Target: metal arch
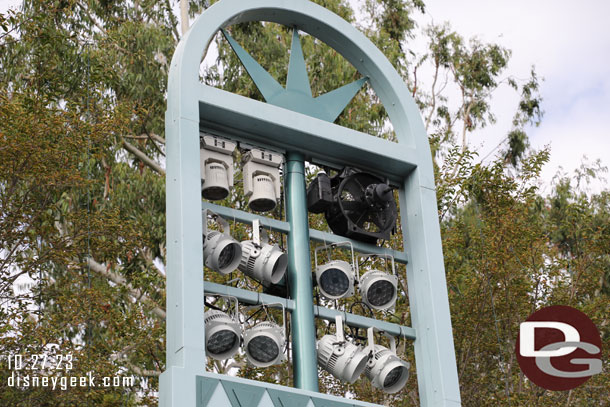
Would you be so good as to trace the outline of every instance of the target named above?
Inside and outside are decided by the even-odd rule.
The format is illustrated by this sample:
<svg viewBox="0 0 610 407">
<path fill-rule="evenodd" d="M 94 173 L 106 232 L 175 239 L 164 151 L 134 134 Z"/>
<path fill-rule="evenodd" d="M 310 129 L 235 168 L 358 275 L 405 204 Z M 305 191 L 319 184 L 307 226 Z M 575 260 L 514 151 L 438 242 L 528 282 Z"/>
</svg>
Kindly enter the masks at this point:
<svg viewBox="0 0 610 407">
<path fill-rule="evenodd" d="M 343 161 L 362 162 L 363 166 L 381 170 L 380 165 L 385 165 L 389 176 L 401 184 L 400 201 L 402 212 L 402 223 L 409 260 L 407 275 L 413 324 L 418 336 L 414 342 L 421 406 L 460 406 L 460 399 L 437 212 L 432 160 L 426 132 L 418 109 L 402 79 L 383 55 L 365 36 L 335 14 L 307 0 L 221 0 L 198 17 L 189 31 L 178 45 L 170 67 L 166 120 L 167 144 L 167 252 L 168 256 L 167 305 L 167 369 L 161 377 L 161 406 L 194 405 L 195 376 L 204 374 L 205 356 L 202 348 L 203 328 L 203 275 L 202 236 L 199 166 L 199 130 L 201 105 L 206 99 L 231 113 L 254 119 L 259 115 L 264 121 L 254 122 L 253 127 L 279 122 L 273 131 L 286 130 L 288 135 L 303 135 L 320 143 L 320 154 L 331 145 Z M 270 21 L 298 28 L 323 41 L 345 57 L 363 75 L 369 78 L 370 84 L 388 112 L 398 140 L 398 144 L 380 141 L 346 129 L 273 106 L 232 95 L 199 83 L 199 70 L 201 59 L 219 28 L 246 21 Z M 293 150 L 301 146 L 294 139 L 280 140 L 275 136 L 270 143 L 292 143 Z M 310 128 L 309 133 L 294 133 L 296 127 L 302 127 L 305 122 Z M 304 151 L 307 159 L 318 151 Z M 378 164 L 378 157 L 388 157 L 382 164 Z M 250 116 L 244 115 L 247 108 L 254 111 Z M 367 158 L 364 152 L 369 152 L 373 159 Z"/>
</svg>

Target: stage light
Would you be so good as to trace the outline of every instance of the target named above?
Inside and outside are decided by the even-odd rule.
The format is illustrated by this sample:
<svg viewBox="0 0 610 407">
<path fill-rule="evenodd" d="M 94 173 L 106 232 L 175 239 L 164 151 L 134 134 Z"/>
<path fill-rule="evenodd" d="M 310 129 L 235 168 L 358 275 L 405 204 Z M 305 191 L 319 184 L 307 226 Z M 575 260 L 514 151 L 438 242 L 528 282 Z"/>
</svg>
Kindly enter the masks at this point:
<svg viewBox="0 0 610 407">
<path fill-rule="evenodd" d="M 354 259 L 353 248 L 350 242 L 341 242 L 334 244 L 319 246 L 314 250 L 315 277 L 322 296 L 332 300 L 353 296 L 354 292 L 354 272 L 353 263 Z M 352 258 L 352 264 L 342 260 L 332 260 L 325 264 L 319 266 L 317 256 L 318 251 L 324 249 L 331 249 L 338 246 L 349 246 L 350 246 Z"/>
<path fill-rule="evenodd" d="M 274 209 L 280 197 L 280 172 L 279 168 L 283 162 L 283 158 L 281 154 L 274 152 L 253 148 L 245 154 L 243 159 L 244 163 L 243 170 L 244 192 L 245 196 L 249 198 L 249 206 L 253 211 L 262 212 L 266 212 Z"/>
<path fill-rule="evenodd" d="M 283 349 L 286 341 L 284 331 L 280 326 L 272 322 L 266 321 L 259 323 L 252 328 L 246 330 L 243 335 L 244 341 L 244 347 L 248 361 L 253 365 L 257 367 L 268 367 L 279 363 L 285 358 Z"/>
<path fill-rule="evenodd" d="M 399 358 L 396 354 L 395 339 L 390 336 L 391 349 L 375 344 L 372 332 L 374 328 L 369 328 L 369 344 L 367 348 L 370 352 L 370 356 L 366 365 L 365 374 L 374 387 L 391 394 L 400 391 L 405 385 L 408 379 L 410 364 Z"/>
<path fill-rule="evenodd" d="M 253 239 L 241 242 L 242 255 L 238 269 L 250 277 L 260 282 L 265 286 L 272 284 L 277 284 L 282 278 L 286 271 L 288 261 L 287 256 L 277 245 L 272 245 L 268 243 L 268 236 L 265 230 L 261 230 L 259 218 L 253 221 Z"/>
<path fill-rule="evenodd" d="M 288 261 L 287 256 L 277 245 L 264 244 L 260 245 L 255 245 L 252 240 L 241 242 L 242 256 L 238 269 L 250 277 L 260 282 L 266 286 L 270 284 L 276 284 L 281 280 L 285 273 Z"/>
<path fill-rule="evenodd" d="M 386 255 L 362 255 L 358 257 L 364 257 L 375 256 L 385 258 L 387 263 L 389 257 L 392 261 L 392 274 L 377 270 L 371 270 L 364 273 L 359 280 L 359 291 L 362 297 L 363 302 L 373 309 L 382 310 L 394 307 L 397 297 L 397 293 L 398 279 L 395 272 L 394 260 L 392 256 Z"/>
<path fill-rule="evenodd" d="M 233 185 L 233 159 L 232 155 L 237 145 L 235 142 L 222 138 L 206 134 L 202 134 L 201 139 L 200 160 L 200 164 L 202 184 L 202 197 L 209 200 L 220 200 L 225 198 L 229 195 L 229 190 Z"/>
<path fill-rule="evenodd" d="M 213 231 L 207 231 L 207 216 L 204 216 L 203 222 L 204 228 L 204 237 L 203 246 L 205 265 L 211 269 L 222 274 L 227 274 L 235 270 L 238 266 L 241 260 L 242 253 L 240 244 L 230 235 L 228 223 L 221 217 L 210 211 L 205 212 L 211 214 L 222 227 L 223 232 Z"/>
<path fill-rule="evenodd" d="M 328 372 L 338 379 L 352 383 L 362 374 L 366 367 L 368 356 L 367 352 L 361 347 L 345 340 L 343 332 L 342 316 L 336 316 L 336 328 L 337 330 L 335 335 L 326 335 L 317 341 L 317 359 L 320 367 Z"/>
<path fill-rule="evenodd" d="M 240 324 L 225 313 L 219 310 L 210 310 L 205 312 L 204 316 L 205 328 L 205 338 L 206 354 L 214 359 L 223 360 L 232 357 L 239 349 L 241 337 L 241 328 Z"/>
</svg>

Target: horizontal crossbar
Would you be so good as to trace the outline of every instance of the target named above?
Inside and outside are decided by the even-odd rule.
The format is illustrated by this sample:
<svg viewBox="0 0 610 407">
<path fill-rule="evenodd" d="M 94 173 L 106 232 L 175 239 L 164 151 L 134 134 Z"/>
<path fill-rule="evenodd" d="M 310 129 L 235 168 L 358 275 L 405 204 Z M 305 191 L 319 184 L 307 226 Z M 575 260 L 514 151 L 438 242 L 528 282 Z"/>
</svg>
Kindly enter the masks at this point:
<svg viewBox="0 0 610 407">
<path fill-rule="evenodd" d="M 290 232 L 290 227 L 288 222 L 273 219 L 253 214 L 247 212 L 210 203 L 205 201 L 201 203 L 203 212 L 208 209 L 229 221 L 233 220 L 241 223 L 252 224 L 253 220 L 258 219 L 260 220 L 261 227 L 273 231 L 278 231 L 287 234 Z M 349 241 L 351 242 L 356 252 L 367 254 L 392 255 L 397 263 L 407 264 L 407 253 L 364 243 L 349 239 L 345 237 L 309 228 L 309 232 L 311 240 L 327 244 Z"/>
<path fill-rule="evenodd" d="M 366 329 L 366 328 L 373 327 L 390 335 L 395 336 L 399 336 L 414 340 L 416 337 L 416 332 L 414 328 L 408 327 L 350 313 L 335 310 L 319 306 L 314 306 L 314 314 L 316 317 L 330 321 L 334 321 L 336 316 L 341 315 L 348 326 Z M 217 294 L 236 298 L 243 303 L 254 305 L 268 304 L 272 307 L 281 307 L 282 305 L 289 311 L 294 311 L 295 305 L 293 300 L 266 294 L 223 285 L 206 281 L 204 284 L 204 290 L 205 294 Z"/>
</svg>

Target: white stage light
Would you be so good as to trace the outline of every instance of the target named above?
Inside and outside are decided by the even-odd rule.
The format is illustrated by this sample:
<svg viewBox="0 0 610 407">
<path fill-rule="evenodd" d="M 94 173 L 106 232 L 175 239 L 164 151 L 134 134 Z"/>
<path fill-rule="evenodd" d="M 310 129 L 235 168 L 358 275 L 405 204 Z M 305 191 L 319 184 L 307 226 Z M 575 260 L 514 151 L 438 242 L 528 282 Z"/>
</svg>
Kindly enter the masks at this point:
<svg viewBox="0 0 610 407">
<path fill-rule="evenodd" d="M 241 245 L 230 235 L 228 223 L 221 217 L 207 210 L 203 220 L 203 229 L 204 237 L 203 246 L 205 265 L 213 270 L 223 274 L 227 274 L 235 270 L 238 266 L 241 260 Z M 223 232 L 213 231 L 207 231 L 207 214 L 212 214 L 216 221 L 222 228 Z"/>
<path fill-rule="evenodd" d="M 206 134 L 202 134 L 201 139 L 200 162 L 202 185 L 202 195 L 204 199 L 213 200 L 220 200 L 225 198 L 229 195 L 229 190 L 233 185 L 233 159 L 232 155 L 237 145 L 234 141 Z"/>
<path fill-rule="evenodd" d="M 219 310 L 210 310 L 205 312 L 204 316 L 205 328 L 205 338 L 206 354 L 214 359 L 223 360 L 231 357 L 236 353 L 239 348 L 241 339 L 241 328 L 240 324 L 225 313 Z"/>
<path fill-rule="evenodd" d="M 252 328 L 245 331 L 243 335 L 244 341 L 244 348 L 249 362 L 256 367 L 266 367 L 281 363 L 285 358 L 283 349 L 286 341 L 284 332 L 280 326 L 272 322 L 267 321 L 259 323 Z"/>
<path fill-rule="evenodd" d="M 266 212 L 274 209 L 280 197 L 280 172 L 279 168 L 283 161 L 283 157 L 280 153 L 253 148 L 245 154 L 243 159 L 244 163 L 243 170 L 244 194 L 250 199 L 248 205 L 253 211 L 262 212 Z"/>
<path fill-rule="evenodd" d="M 397 298 L 397 293 L 398 279 L 395 272 L 394 260 L 392 256 L 388 255 L 361 255 L 358 257 L 367 257 L 372 256 L 383 257 L 387 261 L 389 257 L 392 261 L 392 274 L 383 271 L 375 270 L 371 270 L 364 273 L 359 280 L 359 291 L 362 297 L 363 302 L 373 309 L 380 310 L 385 310 L 393 307 Z M 359 275 L 359 269 L 357 274 Z"/>
<path fill-rule="evenodd" d="M 350 242 L 341 242 L 334 244 L 319 246 L 314 250 L 315 275 L 317 284 L 320 290 L 321 295 L 325 298 L 333 300 L 353 296 L 354 292 L 354 283 L 355 275 L 353 266 L 354 260 L 353 248 Z M 332 260 L 327 263 L 322 265 L 318 265 L 317 254 L 319 250 L 330 249 L 338 246 L 350 246 L 352 258 L 352 264 L 342 260 Z"/>
<path fill-rule="evenodd" d="M 367 348 L 371 354 L 365 369 L 365 375 L 371 382 L 373 386 L 387 393 L 395 393 L 401 390 L 405 385 L 408 379 L 410 364 L 399 358 L 396 354 L 395 339 L 390 336 L 391 350 L 381 345 L 374 344 L 373 332 L 373 328 L 369 328 L 369 344 Z"/>
<path fill-rule="evenodd" d="M 341 316 L 336 316 L 336 335 L 324 335 L 317 343 L 317 358 L 319 366 L 337 378 L 352 384 L 362 373 L 365 370 L 368 358 L 368 354 L 363 348 L 345 340 L 343 333 L 343 326 Z"/>
</svg>

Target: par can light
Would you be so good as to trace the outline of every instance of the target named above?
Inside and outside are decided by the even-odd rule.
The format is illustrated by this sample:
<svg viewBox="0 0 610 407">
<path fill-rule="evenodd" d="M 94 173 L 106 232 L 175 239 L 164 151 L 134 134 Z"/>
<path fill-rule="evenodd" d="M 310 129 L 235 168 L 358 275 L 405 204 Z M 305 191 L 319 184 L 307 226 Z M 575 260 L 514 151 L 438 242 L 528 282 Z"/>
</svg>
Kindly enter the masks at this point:
<svg viewBox="0 0 610 407">
<path fill-rule="evenodd" d="M 397 287 L 398 281 L 397 277 L 378 270 L 367 271 L 362 277 L 361 276 L 359 290 L 364 303 L 374 309 L 383 310 L 390 308 L 395 304 L 397 297 Z"/>
<path fill-rule="evenodd" d="M 222 274 L 227 274 L 235 270 L 238 266 L 241 260 L 241 247 L 239 243 L 229 235 L 223 234 L 217 231 L 209 231 L 206 236 L 203 244 L 205 263 L 209 268 Z"/>
<path fill-rule="evenodd" d="M 402 360 L 392 351 L 383 346 L 375 344 L 373 352 L 366 366 L 365 375 L 371 382 L 374 387 L 391 394 L 400 391 L 405 385 L 409 376 L 409 370 L 410 364 Z"/>
<path fill-rule="evenodd" d="M 239 323 L 235 321 L 227 314 L 219 310 L 210 310 L 205 312 L 204 316 L 205 330 L 205 340 L 206 354 L 214 359 L 223 360 L 232 357 L 239 349 L 241 337 L 241 327 Z"/>
<path fill-rule="evenodd" d="M 315 273 L 317 284 L 321 293 L 325 298 L 333 300 L 353 296 L 354 292 L 354 272 L 352 267 L 348 262 L 341 260 L 333 260 L 326 264 L 317 267 Z"/>
<path fill-rule="evenodd" d="M 252 328 L 245 331 L 243 335 L 244 343 L 244 347 L 248 361 L 253 365 L 257 367 L 268 367 L 280 363 L 284 358 L 283 348 L 285 345 L 285 336 L 283 330 L 276 323 L 266 321 L 257 324 Z"/>
<path fill-rule="evenodd" d="M 336 323 L 337 331 L 335 335 L 324 335 L 317 343 L 317 360 L 320 367 L 328 372 L 338 379 L 350 383 L 355 382 L 365 369 L 368 359 L 368 355 L 366 349 L 345 340 L 343 333 L 342 317 L 336 316 Z"/>
<path fill-rule="evenodd" d="M 321 295 L 326 299 L 333 300 L 349 297 L 354 295 L 354 283 L 355 277 L 354 266 L 354 252 L 352 243 L 348 241 L 341 242 L 318 246 L 314 250 L 315 278 Z M 330 259 L 332 256 L 332 249 L 340 246 L 349 246 L 351 254 L 351 264 L 343 260 L 331 260 L 327 263 L 322 265 L 318 265 L 318 252 L 321 250 L 328 250 Z"/>
<path fill-rule="evenodd" d="M 266 286 L 270 284 L 277 284 L 285 274 L 288 262 L 287 255 L 276 245 L 265 243 L 258 245 L 251 240 L 241 242 L 241 260 L 238 269 L 250 277 L 260 282 Z"/>
</svg>

